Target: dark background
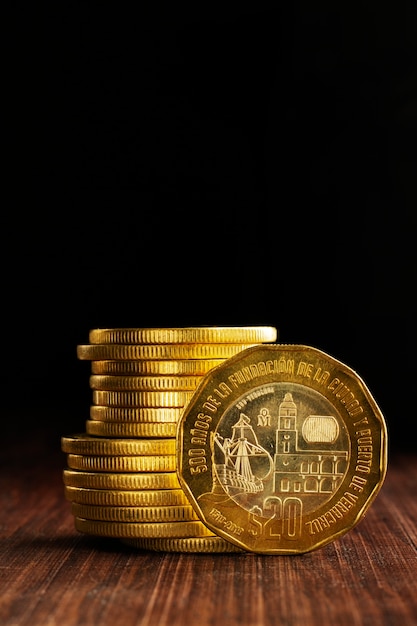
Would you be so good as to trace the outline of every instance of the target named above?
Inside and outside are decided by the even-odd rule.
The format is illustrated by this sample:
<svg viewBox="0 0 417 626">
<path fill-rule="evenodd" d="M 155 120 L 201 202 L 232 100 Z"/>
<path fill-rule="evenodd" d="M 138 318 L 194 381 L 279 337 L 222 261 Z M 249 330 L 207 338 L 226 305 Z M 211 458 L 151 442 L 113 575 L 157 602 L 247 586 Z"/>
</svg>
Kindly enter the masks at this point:
<svg viewBox="0 0 417 626">
<path fill-rule="evenodd" d="M 10 26 L 6 125 L 11 139 L 5 174 L 6 204 L 3 208 L 3 427 L 8 435 L 30 441 L 40 434 L 59 449 L 59 436 L 84 430 L 91 400 L 89 384 L 90 364 L 76 359 L 76 344 L 87 343 L 90 328 L 209 325 L 273 325 L 279 329 L 279 342 L 316 346 L 350 366 L 363 378 L 387 419 L 392 449 L 416 451 L 416 234 L 417 10 L 415 2 L 315 3 L 298 1 L 285 4 L 259 2 L 248 8 L 197 3 L 191 8 L 132 8 L 119 3 L 62 2 L 26 14 L 22 8 Z"/>
</svg>

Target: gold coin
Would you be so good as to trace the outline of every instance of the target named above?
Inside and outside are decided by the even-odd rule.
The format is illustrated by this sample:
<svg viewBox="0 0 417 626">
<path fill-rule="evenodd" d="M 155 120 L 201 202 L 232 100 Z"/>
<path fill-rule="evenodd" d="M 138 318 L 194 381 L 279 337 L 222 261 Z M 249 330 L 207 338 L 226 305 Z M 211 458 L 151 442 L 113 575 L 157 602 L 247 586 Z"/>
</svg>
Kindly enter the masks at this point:
<svg viewBox="0 0 417 626">
<path fill-rule="evenodd" d="M 107 471 L 122 472 L 164 472 L 176 470 L 176 455 L 171 455 L 123 456 L 80 455 L 69 453 L 67 455 L 67 464 L 72 469 L 100 471 L 109 472 Z"/>
<path fill-rule="evenodd" d="M 225 359 L 201 359 L 175 360 L 93 360 L 91 363 L 91 371 L 93 375 L 120 375 L 125 376 L 158 375 L 193 376 L 203 376 L 209 371 L 215 367 L 223 363 Z"/>
<path fill-rule="evenodd" d="M 162 522 L 116 522 L 96 520 L 92 520 L 78 517 L 74 517 L 75 526 L 76 530 L 87 534 L 101 536 L 121 538 L 128 537 L 150 537 L 154 538 L 191 537 L 213 536 L 213 533 L 200 520 L 190 521 Z"/>
<path fill-rule="evenodd" d="M 148 472 L 110 473 L 85 470 L 85 471 L 66 468 L 63 471 L 63 484 L 73 487 L 89 489 L 110 490 L 163 490 L 180 489 L 180 485 L 176 471 L 160 472 Z"/>
<path fill-rule="evenodd" d="M 91 419 L 109 422 L 147 422 L 151 423 L 164 422 L 173 422 L 178 423 L 183 411 L 183 407 L 112 407 L 96 405 L 90 405 L 90 415 Z"/>
<path fill-rule="evenodd" d="M 158 455 L 175 455 L 176 451 L 176 442 L 168 438 L 156 438 L 150 439 L 140 438 L 128 439 L 100 438 L 92 436 L 87 433 L 79 433 L 61 437 L 61 450 L 66 453 L 85 455 L 96 455 L 111 456 L 118 455 L 123 456 Z"/>
<path fill-rule="evenodd" d="M 177 433 L 178 473 L 181 485 L 200 518 L 214 533 L 248 551 L 265 554 L 298 554 L 312 551 L 340 537 L 360 521 L 377 495 L 385 478 L 387 463 L 387 432 L 384 417 L 363 380 L 348 366 L 317 349 L 301 345 L 262 345 L 240 353 L 206 376 L 204 382 L 183 413 Z"/>
<path fill-rule="evenodd" d="M 190 521 L 199 519 L 191 505 L 163 506 L 101 506 L 84 504 L 72 501 L 71 506 L 71 511 L 74 516 L 92 520 L 98 520 L 114 522 L 125 522 L 152 523 Z"/>
<path fill-rule="evenodd" d="M 146 328 L 124 328 L 102 329 L 92 329 L 89 334 L 89 341 L 93 344 L 161 344 L 184 343 L 247 343 L 274 342 L 277 338 L 277 328 L 270 326 L 226 327 L 208 327 Z"/>
<path fill-rule="evenodd" d="M 214 536 L 209 537 L 195 537 L 173 538 L 122 538 L 121 542 L 128 546 L 144 550 L 167 552 L 196 553 L 222 553 L 237 552 L 242 553 L 246 551 L 229 542 L 220 537 Z"/>
<path fill-rule="evenodd" d="M 194 390 L 202 380 L 202 376 L 129 376 L 103 375 L 90 375 L 90 387 L 96 390 L 119 391 L 153 391 Z"/>
<path fill-rule="evenodd" d="M 192 397 L 193 391 L 115 391 L 93 390 L 93 403 L 99 405 L 125 407 L 169 407 L 173 408 L 184 407 Z"/>
<path fill-rule="evenodd" d="M 132 438 L 132 437 L 147 438 L 176 438 L 177 423 L 162 422 L 158 423 L 140 423 L 118 422 L 107 422 L 96 420 L 86 420 L 86 431 L 89 435 L 101 437 Z"/>
<path fill-rule="evenodd" d="M 126 490 L 84 488 L 80 487 L 65 485 L 64 490 L 65 496 L 68 501 L 84 504 L 104 506 L 165 506 L 188 505 L 190 504 L 182 489 L 178 488 L 166 489 Z"/>
<path fill-rule="evenodd" d="M 250 347 L 255 344 L 216 344 L 211 344 L 98 344 L 82 344 L 77 346 L 77 357 L 81 360 L 134 360 L 138 359 L 149 360 L 172 360 L 195 359 L 226 359 L 234 355 L 244 349 Z"/>
</svg>

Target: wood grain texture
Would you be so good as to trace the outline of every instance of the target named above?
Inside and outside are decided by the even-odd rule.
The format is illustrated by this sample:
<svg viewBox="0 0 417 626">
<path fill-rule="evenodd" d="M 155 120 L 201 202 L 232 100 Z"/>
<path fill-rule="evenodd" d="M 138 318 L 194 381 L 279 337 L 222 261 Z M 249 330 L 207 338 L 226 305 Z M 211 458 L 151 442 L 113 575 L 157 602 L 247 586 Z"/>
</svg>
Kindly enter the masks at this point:
<svg viewBox="0 0 417 626">
<path fill-rule="evenodd" d="M 364 519 L 343 537 L 316 551 L 301 556 L 269 556 L 249 554 L 184 554 L 140 551 L 117 540 L 86 536 L 75 531 L 69 503 L 64 496 L 62 470 L 65 466 L 65 455 L 50 451 L 50 446 L 31 442 L 16 455 L 9 450 L 2 453 L 0 479 L 0 625 L 5 626 L 237 626 L 309 626 L 328 624 L 334 626 L 415 626 L 417 622 L 417 456 L 399 453 L 390 462 L 385 483 Z"/>
</svg>

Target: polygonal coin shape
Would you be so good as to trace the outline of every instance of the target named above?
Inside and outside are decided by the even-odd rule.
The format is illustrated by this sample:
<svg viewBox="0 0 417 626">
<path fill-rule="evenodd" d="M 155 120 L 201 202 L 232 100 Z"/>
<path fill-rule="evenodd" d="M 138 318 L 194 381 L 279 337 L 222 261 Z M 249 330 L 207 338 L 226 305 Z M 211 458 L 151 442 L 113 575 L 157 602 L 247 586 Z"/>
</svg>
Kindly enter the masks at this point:
<svg viewBox="0 0 417 626">
<path fill-rule="evenodd" d="M 180 484 L 202 522 L 217 535 L 248 551 L 265 554 L 298 554 L 312 551 L 342 536 L 360 521 L 382 486 L 387 468 L 387 431 L 384 417 L 365 383 L 353 369 L 318 349 L 302 345 L 271 344 L 251 347 L 228 359 L 205 375 L 181 417 L 177 432 L 177 471 Z"/>
</svg>

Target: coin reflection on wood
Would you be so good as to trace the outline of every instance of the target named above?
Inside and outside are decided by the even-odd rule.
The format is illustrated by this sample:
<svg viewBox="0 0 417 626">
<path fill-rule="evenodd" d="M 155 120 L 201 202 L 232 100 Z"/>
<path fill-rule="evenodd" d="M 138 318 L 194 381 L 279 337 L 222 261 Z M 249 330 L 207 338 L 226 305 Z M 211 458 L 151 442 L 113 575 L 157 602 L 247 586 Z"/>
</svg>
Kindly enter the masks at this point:
<svg viewBox="0 0 417 626">
<path fill-rule="evenodd" d="M 275 344 L 252 347 L 229 359 L 207 375 L 183 413 L 177 435 L 177 461 L 179 480 L 201 520 L 216 534 L 246 550 L 266 554 L 296 554 L 314 550 L 343 535 L 359 522 L 377 494 L 384 480 L 387 464 L 387 433 L 384 417 L 364 382 L 351 368 L 319 350 L 305 346 Z"/>
</svg>

